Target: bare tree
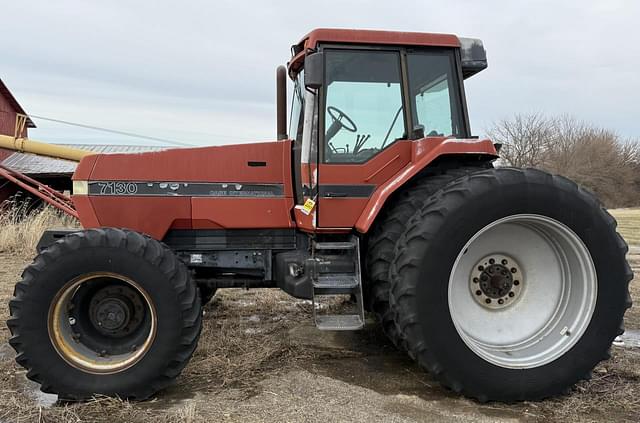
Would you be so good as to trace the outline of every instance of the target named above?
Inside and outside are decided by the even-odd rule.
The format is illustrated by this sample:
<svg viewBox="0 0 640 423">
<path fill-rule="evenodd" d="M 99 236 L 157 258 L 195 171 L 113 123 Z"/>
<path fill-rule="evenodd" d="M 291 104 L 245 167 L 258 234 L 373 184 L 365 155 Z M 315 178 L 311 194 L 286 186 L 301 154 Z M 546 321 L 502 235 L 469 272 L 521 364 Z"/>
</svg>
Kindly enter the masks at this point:
<svg viewBox="0 0 640 423">
<path fill-rule="evenodd" d="M 505 119 L 493 125 L 487 134 L 496 142 L 502 144 L 501 157 L 507 164 L 517 167 L 540 167 L 545 159 L 545 153 L 556 138 L 556 128 L 553 121 L 539 114 L 523 115 L 518 114 L 511 119 Z"/>
<path fill-rule="evenodd" d="M 513 119 L 497 122 L 488 132 L 494 141 L 502 143 L 501 158 L 506 164 L 519 167 L 535 167 L 566 176 L 594 192 L 609 207 L 640 205 L 640 140 L 623 140 L 615 132 L 584 123 L 568 116 L 548 118 L 535 114 L 533 115 L 516 115 Z"/>
</svg>

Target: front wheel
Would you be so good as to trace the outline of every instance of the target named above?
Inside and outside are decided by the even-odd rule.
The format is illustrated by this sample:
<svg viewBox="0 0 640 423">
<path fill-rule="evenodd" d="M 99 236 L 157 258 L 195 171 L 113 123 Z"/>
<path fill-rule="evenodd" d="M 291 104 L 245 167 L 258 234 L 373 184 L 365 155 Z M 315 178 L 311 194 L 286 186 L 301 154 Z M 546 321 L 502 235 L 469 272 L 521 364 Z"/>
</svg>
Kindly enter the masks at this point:
<svg viewBox="0 0 640 423">
<path fill-rule="evenodd" d="M 479 172 L 450 184 L 438 193 L 413 216 L 398 243 L 391 269 L 392 284 L 390 301 L 396 324 L 411 355 L 449 388 L 481 400 L 535 400 L 561 393 L 581 379 L 586 379 L 597 363 L 607 357 L 612 340 L 622 332 L 622 318 L 630 303 L 627 285 L 633 276 L 625 259 L 626 245 L 615 230 L 615 221 L 592 196 L 567 179 L 539 171 L 502 168 Z"/>
<path fill-rule="evenodd" d="M 31 265 L 26 268 L 10 302 L 11 319 L 7 322 L 12 334 L 10 343 L 17 352 L 16 361 L 28 370 L 27 377 L 39 383 L 43 392 L 56 393 L 62 399 L 85 399 L 97 394 L 118 396 L 122 398 L 144 399 L 167 386 L 183 369 L 196 347 L 201 327 L 201 307 L 199 293 L 186 268 L 166 246 L 142 234 L 125 230 L 107 228 L 77 232 L 66 236 L 40 253 Z"/>
</svg>

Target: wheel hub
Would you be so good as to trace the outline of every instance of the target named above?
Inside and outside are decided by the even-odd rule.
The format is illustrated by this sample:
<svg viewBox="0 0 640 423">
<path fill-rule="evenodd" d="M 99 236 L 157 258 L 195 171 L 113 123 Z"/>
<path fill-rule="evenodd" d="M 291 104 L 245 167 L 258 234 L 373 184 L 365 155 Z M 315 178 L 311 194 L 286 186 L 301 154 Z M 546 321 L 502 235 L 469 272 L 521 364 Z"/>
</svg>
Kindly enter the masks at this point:
<svg viewBox="0 0 640 423">
<path fill-rule="evenodd" d="M 495 309 L 499 309 L 507 307 L 514 303 L 519 297 L 523 284 L 523 277 L 520 266 L 513 258 L 503 254 L 495 254 L 486 256 L 477 262 L 472 271 L 469 280 L 469 286 L 472 296 L 478 304 L 486 308 Z"/>
<path fill-rule="evenodd" d="M 99 290 L 90 301 L 89 316 L 92 324 L 99 333 L 112 337 L 119 337 L 126 336 L 137 328 L 142 321 L 142 317 L 139 312 L 142 308 L 142 303 L 140 295 L 131 288 L 127 286 L 108 286 Z"/>
<path fill-rule="evenodd" d="M 126 325 L 129 320 L 129 314 L 127 306 L 122 300 L 115 298 L 110 298 L 99 303 L 97 307 L 97 328 L 106 330 L 107 331 L 114 331 L 119 329 Z"/>
</svg>

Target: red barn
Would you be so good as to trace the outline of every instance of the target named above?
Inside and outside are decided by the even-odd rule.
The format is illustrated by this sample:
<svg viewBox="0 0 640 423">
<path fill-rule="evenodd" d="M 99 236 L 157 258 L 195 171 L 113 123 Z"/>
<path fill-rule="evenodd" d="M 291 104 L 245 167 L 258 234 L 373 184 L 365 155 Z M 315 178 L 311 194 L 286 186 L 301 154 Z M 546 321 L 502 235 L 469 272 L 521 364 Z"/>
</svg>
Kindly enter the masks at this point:
<svg viewBox="0 0 640 423">
<path fill-rule="evenodd" d="M 16 119 L 17 114 L 26 114 L 24 110 L 20 105 L 0 78 L 0 134 L 14 136 Z M 35 128 L 35 126 L 31 119 L 27 119 L 27 127 L 20 136 L 27 137 L 27 128 Z"/>
<path fill-rule="evenodd" d="M 0 78 L 0 134 L 11 136 L 15 136 L 15 127 L 17 114 L 26 114 L 24 110 L 20 105 Z M 0 204 L 10 196 L 16 193 L 16 187 L 12 186 L 8 181 L 0 178 Z M 20 135 L 27 138 L 29 128 L 35 128 L 35 124 L 28 118 L 26 126 Z M 12 150 L 0 149 L 0 163 L 13 154 Z"/>
</svg>

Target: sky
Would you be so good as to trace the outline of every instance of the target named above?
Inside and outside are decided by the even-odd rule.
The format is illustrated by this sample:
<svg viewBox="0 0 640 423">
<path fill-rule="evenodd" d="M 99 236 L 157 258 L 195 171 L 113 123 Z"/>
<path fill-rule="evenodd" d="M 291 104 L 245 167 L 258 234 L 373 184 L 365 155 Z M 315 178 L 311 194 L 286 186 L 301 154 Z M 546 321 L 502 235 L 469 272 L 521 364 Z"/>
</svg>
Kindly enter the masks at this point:
<svg viewBox="0 0 640 423">
<path fill-rule="evenodd" d="M 126 131 L 196 145 L 208 145 L 275 140 L 275 68 L 290 59 L 290 46 L 315 27 L 357 28 L 450 33 L 483 39 L 490 67 L 466 81 L 466 92 L 473 133 L 481 136 L 494 122 L 521 113 L 566 114 L 616 131 L 623 137 L 640 137 L 640 115 L 637 104 L 640 87 L 640 46 L 637 29 L 640 14 L 640 0 L 442 1 L 288 1 L 134 0 L 120 1 L 52 0 L 2 1 L 3 23 L 0 27 L 0 76 L 27 112 L 35 115 Z M 38 129 L 30 131 L 30 138 L 52 142 L 163 145 L 157 142 L 86 130 L 35 119 Z"/>
</svg>

